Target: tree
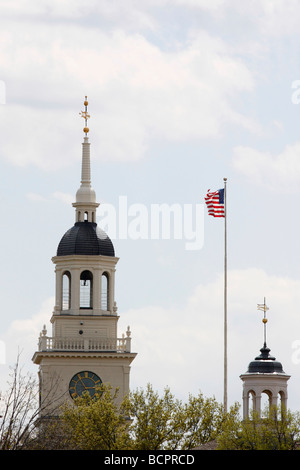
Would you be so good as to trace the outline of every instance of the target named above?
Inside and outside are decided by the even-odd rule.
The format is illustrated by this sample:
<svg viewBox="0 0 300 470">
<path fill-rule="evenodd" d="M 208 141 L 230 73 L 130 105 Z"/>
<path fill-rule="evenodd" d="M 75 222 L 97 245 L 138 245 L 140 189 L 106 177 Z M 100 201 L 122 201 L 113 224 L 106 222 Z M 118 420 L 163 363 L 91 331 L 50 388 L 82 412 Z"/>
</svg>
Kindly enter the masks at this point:
<svg viewBox="0 0 300 470">
<path fill-rule="evenodd" d="M 180 447 L 185 450 L 193 449 L 199 446 L 216 439 L 220 432 L 224 424 L 234 412 L 235 407 L 231 408 L 228 414 L 224 412 L 224 407 L 217 402 L 215 398 L 205 398 L 202 393 L 200 393 L 195 397 L 190 394 L 188 402 L 184 408 L 184 416 L 185 430 Z"/>
<path fill-rule="evenodd" d="M 24 375 L 19 365 L 19 355 L 17 361 L 11 372 L 8 382 L 8 389 L 4 394 L 0 394 L 1 409 L 0 426 L 0 450 L 19 450 L 25 448 L 32 438 L 35 431 L 35 422 L 38 416 L 39 411 L 38 402 L 38 386 L 34 377 L 30 374 Z"/>
<path fill-rule="evenodd" d="M 158 393 L 153 391 L 152 386 L 148 384 L 146 390 L 139 389 L 131 393 L 123 403 L 123 407 L 132 420 L 128 430 L 131 441 L 132 449 L 142 450 L 176 449 L 181 439 L 184 422 L 183 411 L 181 402 L 172 395 L 169 388 L 164 389 L 164 395 L 160 398 Z"/>
<path fill-rule="evenodd" d="M 237 408 L 236 411 L 226 423 L 218 438 L 218 449 L 223 450 L 295 450 L 298 446 L 300 435 L 300 416 L 298 412 L 294 413 L 287 410 L 279 410 L 277 407 L 273 406 L 264 411 L 262 419 L 254 410 L 249 417 L 242 420 L 239 416 Z"/>
<path fill-rule="evenodd" d="M 148 384 L 146 390 L 138 390 L 130 394 L 127 401 L 127 412 L 132 418 L 132 423 L 130 424 L 129 431 L 132 442 L 132 447 L 139 450 L 159 450 L 192 449 L 200 445 L 215 439 L 226 417 L 223 410 L 223 406 L 218 404 L 214 398 L 206 398 L 200 393 L 195 397 L 189 395 L 188 403 L 184 404 L 173 396 L 169 388 L 165 388 L 163 396 L 161 398 L 158 393 L 153 391 L 152 385 Z"/>
<path fill-rule="evenodd" d="M 45 409 L 40 403 L 39 386 L 36 376 L 28 372 L 24 373 L 23 369 L 20 365 L 20 354 L 18 353 L 17 359 L 15 365 L 11 368 L 7 384 L 8 386 L 5 392 L 0 392 L 0 450 L 21 450 L 38 448 L 41 441 L 41 436 L 45 434 L 45 427 L 41 426 L 41 422 L 40 417 Z M 45 397 L 48 408 L 50 405 L 53 411 L 57 410 L 58 405 L 57 400 L 52 399 L 51 395 L 59 385 L 59 380 L 54 378 L 49 396 Z M 57 434 L 55 426 L 51 435 Z"/>
<path fill-rule="evenodd" d="M 137 389 L 124 398 L 119 407 L 115 404 L 116 395 L 111 393 L 111 387 L 103 386 L 93 399 L 87 394 L 77 398 L 74 403 L 66 405 L 59 419 L 63 430 L 52 428 L 52 436 L 61 432 L 60 448 L 68 448 L 92 450 L 162 450 L 191 449 L 209 441 L 215 439 L 226 417 L 221 406 L 213 399 L 204 398 L 201 393 L 196 397 L 190 396 L 186 404 L 175 398 L 167 386 L 161 396 L 148 384 L 146 389 Z M 55 438 L 50 440 L 48 431 L 47 445 L 51 442 L 56 442 Z"/>
<path fill-rule="evenodd" d="M 196 396 L 189 395 L 187 403 L 177 400 L 167 386 L 161 396 L 148 384 L 146 390 L 138 389 L 127 396 L 119 403 L 117 389 L 113 394 L 111 386 L 103 384 L 93 398 L 87 393 L 71 402 L 67 402 L 60 411 L 59 418 L 49 420 L 39 418 L 42 411 L 39 402 L 39 387 L 34 377 L 30 374 L 24 375 L 20 366 L 18 357 L 16 364 L 11 370 L 8 391 L 4 394 L 0 394 L 0 450 L 45 449 L 123 450 L 188 450 L 196 448 L 212 440 L 217 441 L 219 450 L 231 449 L 242 450 L 292 450 L 299 447 L 300 437 L 300 414 L 273 407 L 266 409 L 261 419 L 254 411 L 248 419 L 241 419 L 239 412 L 240 406 L 236 403 L 227 414 L 214 398 L 206 398 L 200 393 Z"/>
<path fill-rule="evenodd" d="M 60 417 L 60 428 L 64 434 L 68 436 L 69 448 L 84 450 L 122 450 L 130 448 L 130 445 L 127 430 L 129 421 L 117 404 L 116 400 L 118 393 L 117 389 L 113 394 L 110 386 L 103 384 L 92 398 L 87 392 L 80 397 L 75 398 L 73 403 L 66 403 L 63 408 Z"/>
</svg>

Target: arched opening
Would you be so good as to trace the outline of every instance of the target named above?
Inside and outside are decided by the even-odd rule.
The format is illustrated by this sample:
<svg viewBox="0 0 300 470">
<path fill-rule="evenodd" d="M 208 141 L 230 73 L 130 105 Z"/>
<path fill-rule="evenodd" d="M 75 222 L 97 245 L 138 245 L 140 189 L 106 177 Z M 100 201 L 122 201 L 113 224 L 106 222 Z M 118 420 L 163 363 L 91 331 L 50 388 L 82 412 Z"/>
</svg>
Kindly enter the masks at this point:
<svg viewBox="0 0 300 470">
<path fill-rule="evenodd" d="M 88 213 L 86 210 L 84 213 L 84 221 L 88 221 Z"/>
<path fill-rule="evenodd" d="M 280 391 L 278 394 L 278 408 L 281 418 L 284 414 L 285 415 L 287 403 L 286 402 L 286 395 L 284 391 Z"/>
<path fill-rule="evenodd" d="M 272 393 L 268 390 L 264 390 L 261 395 L 261 413 L 262 417 L 266 417 L 269 415 L 271 407 L 272 397 Z"/>
<path fill-rule="evenodd" d="M 252 390 L 250 390 L 248 394 L 248 415 L 250 418 L 253 414 L 256 408 L 256 395 L 254 391 Z"/>
<path fill-rule="evenodd" d="M 68 310 L 70 309 L 71 297 L 71 276 L 70 272 L 67 271 L 63 273 L 62 280 L 62 310 Z"/>
<path fill-rule="evenodd" d="M 101 309 L 106 311 L 109 310 L 109 278 L 108 273 L 104 272 L 101 277 Z"/>
<path fill-rule="evenodd" d="M 91 272 L 87 270 L 86 270 L 81 273 L 80 280 L 80 308 L 83 309 L 91 309 L 92 307 L 92 303 L 93 281 L 93 276 Z"/>
</svg>

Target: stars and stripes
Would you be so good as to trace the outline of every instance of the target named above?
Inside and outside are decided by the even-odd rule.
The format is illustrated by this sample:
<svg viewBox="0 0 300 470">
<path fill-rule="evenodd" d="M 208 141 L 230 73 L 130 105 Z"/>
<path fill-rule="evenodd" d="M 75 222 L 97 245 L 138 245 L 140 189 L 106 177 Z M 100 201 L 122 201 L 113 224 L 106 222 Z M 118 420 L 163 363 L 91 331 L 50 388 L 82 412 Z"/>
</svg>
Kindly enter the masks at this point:
<svg viewBox="0 0 300 470">
<path fill-rule="evenodd" d="M 216 191 L 212 192 L 211 193 L 209 189 L 205 198 L 205 200 L 208 210 L 208 215 L 210 215 L 214 217 L 225 217 L 224 193 L 224 188 Z"/>
</svg>

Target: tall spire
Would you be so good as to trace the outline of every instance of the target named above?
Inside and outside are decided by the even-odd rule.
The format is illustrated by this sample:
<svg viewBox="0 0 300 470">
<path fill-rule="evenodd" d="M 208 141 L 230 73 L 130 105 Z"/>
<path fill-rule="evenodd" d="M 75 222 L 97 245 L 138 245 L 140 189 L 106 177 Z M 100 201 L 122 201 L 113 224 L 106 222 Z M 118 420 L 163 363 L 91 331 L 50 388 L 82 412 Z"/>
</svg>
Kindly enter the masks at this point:
<svg viewBox="0 0 300 470">
<path fill-rule="evenodd" d="M 262 304 L 257 304 L 257 309 L 262 311 L 264 312 L 264 316 L 262 320 L 262 321 L 264 325 L 264 348 L 268 347 L 267 346 L 266 335 L 266 327 L 267 321 L 268 321 L 266 317 L 266 313 L 269 309 L 266 304 L 266 300 L 264 297 L 264 303 Z"/>
<path fill-rule="evenodd" d="M 85 134 L 82 151 L 82 165 L 81 184 L 84 186 L 88 186 L 89 188 L 91 184 L 90 163 L 90 146 L 89 142 L 88 137 L 89 128 L 87 127 L 87 123 L 90 116 L 88 113 L 88 108 L 87 110 L 88 105 L 87 96 L 85 96 L 85 100 L 84 103 L 85 107 L 85 111 L 81 111 L 79 114 L 85 119 L 85 126 L 83 130 Z"/>
<path fill-rule="evenodd" d="M 88 137 L 89 128 L 87 126 L 87 122 L 90 117 L 88 113 L 88 105 L 87 96 L 85 96 L 84 107 L 85 105 L 85 110 L 79 113 L 85 120 L 85 126 L 83 130 L 85 134 L 82 145 L 82 156 L 81 179 L 81 184 L 76 194 L 76 202 L 72 204 L 76 209 L 76 222 L 81 222 L 85 221 L 92 222 L 96 222 L 96 209 L 99 205 L 96 201 L 96 195 L 91 186 L 90 152 L 90 145 Z"/>
</svg>

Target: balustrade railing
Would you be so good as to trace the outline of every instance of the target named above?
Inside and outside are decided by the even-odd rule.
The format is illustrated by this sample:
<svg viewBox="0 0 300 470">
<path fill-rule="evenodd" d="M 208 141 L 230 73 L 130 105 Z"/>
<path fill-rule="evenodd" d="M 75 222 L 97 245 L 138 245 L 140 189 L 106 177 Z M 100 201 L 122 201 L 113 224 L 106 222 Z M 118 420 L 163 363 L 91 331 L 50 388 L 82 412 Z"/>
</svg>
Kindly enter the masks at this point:
<svg viewBox="0 0 300 470">
<path fill-rule="evenodd" d="M 48 337 L 46 334 L 47 332 L 45 328 L 41 333 L 39 339 L 39 351 L 100 351 L 123 352 L 131 352 L 131 340 L 129 326 L 126 333 L 126 338 L 123 334 L 121 338 L 105 338 L 89 337 L 85 338 L 59 337 Z"/>
</svg>

